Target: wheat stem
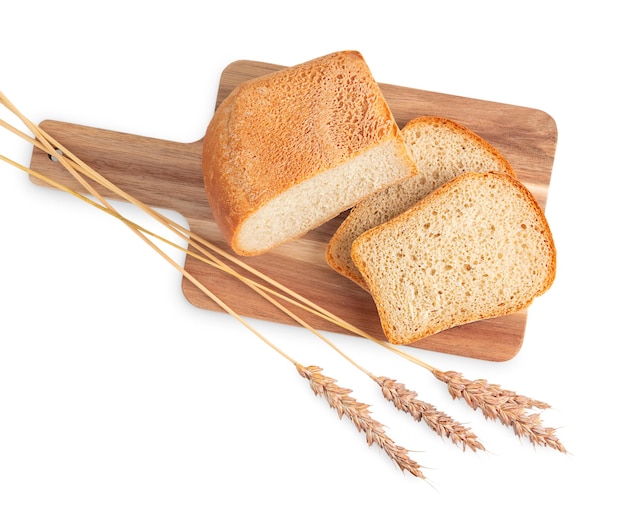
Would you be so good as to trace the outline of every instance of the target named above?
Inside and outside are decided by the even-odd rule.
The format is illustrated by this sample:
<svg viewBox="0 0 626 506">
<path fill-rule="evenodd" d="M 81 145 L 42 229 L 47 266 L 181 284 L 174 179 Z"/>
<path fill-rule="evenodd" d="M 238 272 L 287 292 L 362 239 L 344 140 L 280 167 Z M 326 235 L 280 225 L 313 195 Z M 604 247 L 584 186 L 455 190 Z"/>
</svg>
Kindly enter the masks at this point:
<svg viewBox="0 0 626 506">
<path fill-rule="evenodd" d="M 76 165 L 86 172 L 95 172 L 77 159 L 66 149 L 56 142 L 40 128 L 35 125 L 17 111 L 0 91 L 0 99 L 5 105 L 9 104 L 9 109 L 21 119 L 27 127 L 31 130 L 48 154 L 56 153 L 56 148 L 61 150 L 58 159 L 63 165 L 82 185 L 89 193 L 102 202 L 102 206 L 98 206 L 112 215 L 119 218 L 137 235 L 203 293 L 221 308 L 225 312 L 231 315 L 249 330 L 280 354 L 293 363 L 296 361 L 263 335 L 216 295 L 211 291 L 144 235 L 141 230 L 129 220 L 123 219 L 110 203 L 105 199 L 86 181 L 77 172 Z M 97 204 L 83 197 L 75 191 L 70 191 L 71 194 L 78 196 L 83 200 L 92 204 Z M 15 166 L 20 165 L 3 157 L 2 158 Z M 39 176 L 34 170 L 26 169 L 30 173 Z M 54 184 L 58 189 L 64 185 Z M 67 160 L 71 156 L 71 162 Z"/>
<path fill-rule="evenodd" d="M 42 143 L 23 134 L 18 130 L 11 128 L 11 130 L 51 155 L 57 155 L 57 149 L 61 152 L 56 158 L 68 169 L 91 194 L 96 193 L 77 172 L 86 175 L 124 200 L 136 206 L 157 221 L 171 230 L 179 237 L 189 242 L 190 247 L 195 248 L 212 261 L 212 265 L 219 264 L 221 269 L 233 274 L 236 273 L 204 248 L 210 250 L 261 279 L 286 295 L 273 292 L 273 294 L 314 314 L 354 334 L 367 339 L 432 372 L 435 368 L 423 361 L 384 341 L 378 339 L 349 323 L 245 263 L 203 238 L 186 229 L 128 194 L 85 164 L 71 153 L 67 148 L 59 143 L 42 129 L 31 122 L 17 110 L 15 106 L 0 92 L 0 101 L 16 115 L 33 133 L 37 137 L 43 138 Z M 110 204 L 99 197 L 104 206 L 111 208 Z M 266 287 L 255 284 L 259 288 L 268 291 Z M 197 258 L 203 258 L 197 255 L 193 255 Z M 191 253 L 189 249 L 185 250 Z"/>
<path fill-rule="evenodd" d="M 235 276 L 299 324 L 314 333 L 353 365 L 367 374 L 371 374 L 352 359 L 329 340 L 292 312 L 266 294 L 267 288 L 262 286 L 239 274 L 202 247 L 205 246 L 239 266 L 256 275 L 276 288 L 286 293 L 282 298 L 345 329 L 379 344 L 408 359 L 432 371 L 431 366 L 364 332 L 269 277 L 256 270 L 204 239 L 194 234 L 125 192 L 95 171 L 79 159 L 68 149 L 53 138 L 42 129 L 31 122 L 14 107 L 3 94 L 0 99 L 27 127 L 35 136 L 35 140 L 9 125 L 10 130 L 51 155 L 57 155 L 58 160 L 90 194 L 96 198 L 109 210 L 110 214 L 120 216 L 111 204 L 98 193 L 80 174 L 85 175 L 125 200 L 133 204 L 175 233 L 179 237 L 186 240 L 207 258 L 192 253 L 189 248 L 185 250 L 213 266 Z M 161 238 L 169 244 L 178 247 L 172 243 Z M 196 282 L 192 280 L 193 285 L 198 286 Z M 27 170 L 31 175 L 34 171 Z M 221 307 L 221 303 L 216 303 Z"/>
</svg>

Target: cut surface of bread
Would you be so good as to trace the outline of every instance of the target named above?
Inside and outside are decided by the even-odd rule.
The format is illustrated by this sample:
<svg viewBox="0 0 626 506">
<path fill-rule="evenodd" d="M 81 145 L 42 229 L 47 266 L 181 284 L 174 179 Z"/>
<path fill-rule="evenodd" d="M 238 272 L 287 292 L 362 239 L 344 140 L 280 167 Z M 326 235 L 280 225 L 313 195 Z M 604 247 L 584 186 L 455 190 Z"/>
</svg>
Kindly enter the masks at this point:
<svg viewBox="0 0 626 506">
<path fill-rule="evenodd" d="M 326 261 L 331 268 L 367 290 L 367 285 L 351 258 L 352 242 L 363 232 L 386 221 L 399 214 L 454 177 L 469 171 L 480 173 L 491 171 L 515 175 L 510 163 L 492 146 L 469 129 L 447 118 L 426 116 L 413 119 L 404 126 L 402 133 L 411 156 L 419 169 L 419 174 L 383 189 L 365 198 L 353 208 L 329 241 L 326 251 Z"/>
<path fill-rule="evenodd" d="M 261 254 L 287 241 L 298 237 L 336 216 L 369 194 L 415 174 L 417 169 L 406 147 L 391 111 L 361 54 L 355 51 L 341 51 L 242 83 L 219 106 L 207 129 L 203 146 L 203 174 L 208 200 L 217 223 L 231 247 L 241 255 Z"/>
<path fill-rule="evenodd" d="M 440 187 L 408 210 L 359 236 L 353 243 L 352 252 L 353 259 L 367 283 L 377 308 L 385 335 L 391 343 L 408 344 L 443 330 L 474 321 L 513 313 L 529 306 L 533 299 L 546 291 L 554 280 L 556 269 L 556 251 L 551 232 L 543 212 L 532 195 L 515 177 L 497 173 L 465 173 Z"/>
</svg>

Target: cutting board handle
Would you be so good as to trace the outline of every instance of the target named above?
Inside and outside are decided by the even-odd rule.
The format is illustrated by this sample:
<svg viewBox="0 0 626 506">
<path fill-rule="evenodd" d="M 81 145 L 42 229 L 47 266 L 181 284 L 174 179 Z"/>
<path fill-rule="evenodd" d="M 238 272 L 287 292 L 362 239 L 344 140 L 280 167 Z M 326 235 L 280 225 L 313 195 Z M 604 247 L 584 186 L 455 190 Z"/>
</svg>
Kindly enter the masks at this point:
<svg viewBox="0 0 626 506">
<path fill-rule="evenodd" d="M 202 140 L 191 143 L 181 143 L 50 120 L 41 122 L 40 127 L 81 160 L 122 189 L 149 206 L 176 211 L 186 217 L 205 217 L 208 211 L 202 178 L 201 160 L 202 154 Z M 34 148 L 32 155 L 31 168 L 79 192 L 84 190 L 61 165 L 41 150 Z M 115 194 L 102 190 L 106 198 L 116 198 Z M 35 183 L 45 185 L 41 180 L 33 177 Z"/>
</svg>

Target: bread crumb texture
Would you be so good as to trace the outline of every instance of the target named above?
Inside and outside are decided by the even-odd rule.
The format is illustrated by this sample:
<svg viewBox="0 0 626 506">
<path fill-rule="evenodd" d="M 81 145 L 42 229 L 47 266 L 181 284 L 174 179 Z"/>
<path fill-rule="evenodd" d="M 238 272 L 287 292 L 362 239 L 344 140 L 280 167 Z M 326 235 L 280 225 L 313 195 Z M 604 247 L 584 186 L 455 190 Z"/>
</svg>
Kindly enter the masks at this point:
<svg viewBox="0 0 626 506">
<path fill-rule="evenodd" d="M 405 125 L 402 131 L 409 153 L 419 169 L 419 174 L 388 187 L 365 198 L 354 207 L 330 240 L 326 252 L 326 261 L 331 268 L 367 289 L 365 281 L 351 259 L 351 249 L 353 241 L 367 230 L 385 222 L 409 208 L 446 182 L 465 172 L 500 172 L 515 176 L 514 170 L 504 156 L 495 148 L 468 128 L 447 118 L 424 116 L 413 119 Z"/>
<path fill-rule="evenodd" d="M 256 254 L 304 233 L 348 208 L 365 195 L 415 173 L 415 166 L 401 140 L 399 129 L 379 88 L 360 53 L 346 50 L 245 82 L 233 91 L 218 108 L 206 132 L 203 151 L 203 166 L 207 195 L 216 221 L 233 247 L 243 254 Z M 272 206 L 247 227 L 243 223 L 268 205 Z M 362 161 L 349 164 L 373 148 L 381 148 Z M 320 184 L 305 184 L 322 175 Z M 335 173 L 324 173 L 339 168 Z"/>
<path fill-rule="evenodd" d="M 556 266 L 556 251 L 551 233 L 542 211 L 528 190 L 516 179 L 504 174 L 488 173 L 482 174 L 466 173 L 452 180 L 394 219 L 363 234 L 353 243 L 352 254 L 355 263 L 364 277 L 376 303 L 386 337 L 393 343 L 406 344 L 448 328 L 478 320 L 512 313 L 527 307 L 535 297 L 545 292 L 553 282 Z"/>
</svg>

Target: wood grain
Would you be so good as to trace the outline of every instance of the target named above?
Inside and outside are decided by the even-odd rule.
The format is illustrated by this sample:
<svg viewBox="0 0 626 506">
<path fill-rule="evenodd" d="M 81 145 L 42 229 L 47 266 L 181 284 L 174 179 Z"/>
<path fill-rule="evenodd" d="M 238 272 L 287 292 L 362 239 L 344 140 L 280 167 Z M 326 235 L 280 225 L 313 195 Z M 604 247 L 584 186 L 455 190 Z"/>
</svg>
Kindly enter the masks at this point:
<svg viewBox="0 0 626 506">
<path fill-rule="evenodd" d="M 126 191 L 150 206 L 176 211 L 187 219 L 191 230 L 228 250 L 212 218 L 203 187 L 201 165 L 202 139 L 189 143 L 180 143 L 48 120 L 40 125 L 86 163 Z M 425 115 L 444 116 L 462 123 L 490 142 L 510 160 L 519 178 L 534 194 L 541 206 L 545 208 L 557 140 L 556 124 L 549 115 L 539 110 L 385 84 L 379 84 L 400 127 L 414 117 Z M 263 255 L 244 259 L 247 263 L 365 331 L 384 340 L 375 307 L 368 293 L 330 269 L 323 260 L 326 243 L 343 218 L 345 213 L 303 237 Z M 515 356 L 523 343 L 527 311 L 516 314 L 469 324 L 442 332 L 411 345 L 419 348 L 492 361 L 505 361 Z M 241 315 L 292 325 L 289 318 L 233 278 L 209 268 L 201 262 L 188 255 L 184 267 Z M 283 68 L 277 65 L 244 60 L 231 63 L 221 75 L 216 107 L 240 82 Z M 30 167 L 79 190 L 74 180 L 43 152 L 34 148 Z M 201 308 L 220 310 L 189 282 L 183 279 L 182 290 L 188 301 Z M 346 333 L 329 323 L 294 309 L 320 330 Z"/>
</svg>

